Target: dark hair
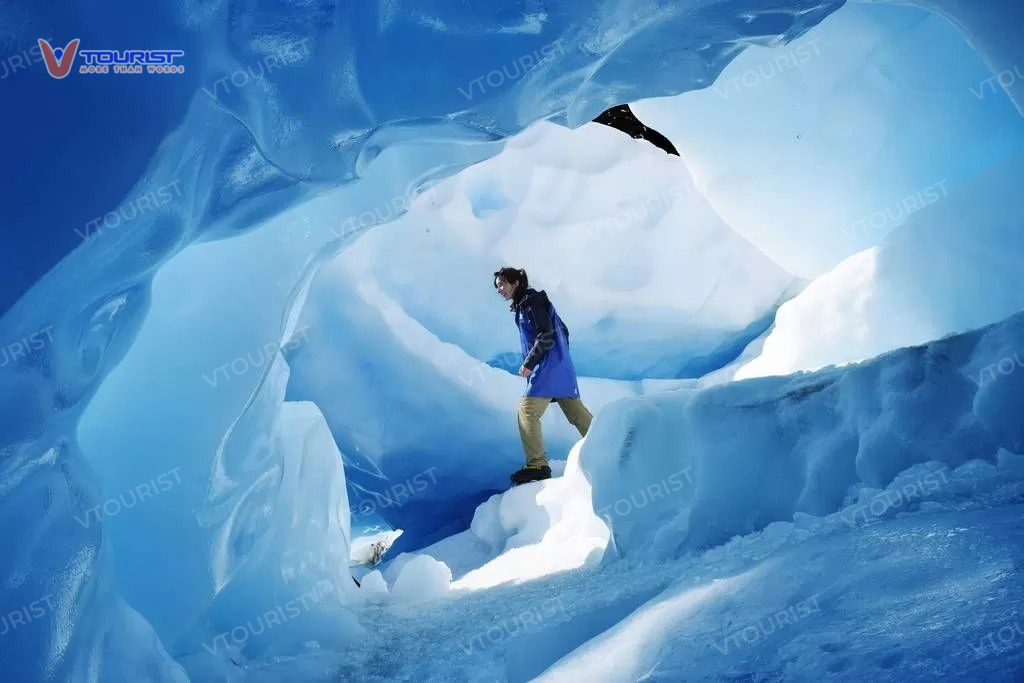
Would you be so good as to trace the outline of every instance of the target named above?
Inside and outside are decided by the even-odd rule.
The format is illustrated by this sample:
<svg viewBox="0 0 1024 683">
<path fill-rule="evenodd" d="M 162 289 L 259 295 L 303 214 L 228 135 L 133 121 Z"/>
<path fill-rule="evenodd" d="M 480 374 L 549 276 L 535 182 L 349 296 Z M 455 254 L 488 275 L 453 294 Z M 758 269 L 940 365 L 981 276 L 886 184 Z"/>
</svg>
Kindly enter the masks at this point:
<svg viewBox="0 0 1024 683">
<path fill-rule="evenodd" d="M 520 284 L 522 289 L 529 287 L 527 274 L 524 269 L 517 269 L 509 267 L 504 267 L 493 273 L 492 284 L 497 287 L 496 282 L 499 278 L 519 288 Z"/>
</svg>

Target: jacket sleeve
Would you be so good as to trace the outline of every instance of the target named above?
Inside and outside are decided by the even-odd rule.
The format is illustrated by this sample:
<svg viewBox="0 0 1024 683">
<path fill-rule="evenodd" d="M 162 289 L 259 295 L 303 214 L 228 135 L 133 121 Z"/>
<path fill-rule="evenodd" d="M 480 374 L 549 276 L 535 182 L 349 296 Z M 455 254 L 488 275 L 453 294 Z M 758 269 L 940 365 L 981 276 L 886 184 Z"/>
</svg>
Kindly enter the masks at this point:
<svg viewBox="0 0 1024 683">
<path fill-rule="evenodd" d="M 530 318 L 536 331 L 536 337 L 532 347 L 526 357 L 523 364 L 528 369 L 533 370 L 541 361 L 546 353 L 555 343 L 554 329 L 547 298 L 544 296 L 536 295 L 525 301 L 526 313 Z"/>
</svg>

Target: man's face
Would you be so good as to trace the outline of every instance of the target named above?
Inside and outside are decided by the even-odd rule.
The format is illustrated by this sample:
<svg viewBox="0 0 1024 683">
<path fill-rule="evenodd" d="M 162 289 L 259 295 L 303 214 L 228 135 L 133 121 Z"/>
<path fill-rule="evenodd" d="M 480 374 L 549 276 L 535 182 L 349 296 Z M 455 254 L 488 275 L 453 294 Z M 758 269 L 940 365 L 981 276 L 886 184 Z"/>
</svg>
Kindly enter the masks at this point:
<svg viewBox="0 0 1024 683">
<path fill-rule="evenodd" d="M 501 295 L 503 299 L 508 300 L 512 299 L 515 287 L 507 281 L 501 278 L 496 278 L 495 282 L 495 286 L 499 295 Z"/>
</svg>

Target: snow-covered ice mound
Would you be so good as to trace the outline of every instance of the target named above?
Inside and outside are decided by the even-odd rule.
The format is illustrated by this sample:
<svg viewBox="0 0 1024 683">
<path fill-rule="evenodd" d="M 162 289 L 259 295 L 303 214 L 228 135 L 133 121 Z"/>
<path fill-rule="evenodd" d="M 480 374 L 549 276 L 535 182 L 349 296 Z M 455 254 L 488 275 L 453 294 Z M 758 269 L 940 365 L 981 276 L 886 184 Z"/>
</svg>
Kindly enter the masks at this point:
<svg viewBox="0 0 1024 683">
<path fill-rule="evenodd" d="M 422 601 L 428 600 L 444 594 L 450 590 L 452 577 L 451 570 L 443 563 L 425 554 L 418 554 L 405 561 L 396 572 L 396 576 L 390 587 L 389 593 L 392 599 L 405 602 Z"/>
<path fill-rule="evenodd" d="M 427 555 L 443 563 L 452 570 L 452 590 L 476 590 L 510 582 L 524 581 L 559 572 L 596 565 L 602 557 L 609 536 L 607 526 L 595 515 L 591 505 L 590 486 L 579 467 L 579 443 L 571 451 L 562 475 L 553 467 L 555 476 L 549 480 L 521 485 L 491 497 L 476 509 L 470 528 L 412 554 L 399 555 L 385 568 L 384 575 L 393 584 L 411 560 L 420 555 Z"/>
<path fill-rule="evenodd" d="M 1024 372 L 1020 349 L 1024 347 L 1024 312 L 988 328 L 911 348 L 897 350 L 861 364 L 786 377 L 766 377 L 707 388 L 626 399 L 605 409 L 582 446 L 580 464 L 593 486 L 594 508 L 606 511 L 617 550 L 627 556 L 672 557 L 687 549 L 708 547 L 799 513 L 825 515 L 856 499 L 860 486 L 883 487 L 907 467 L 932 460 L 953 468 L 973 459 L 994 461 L 1001 450 L 1024 454 L 1024 425 L 1018 413 L 1024 402 Z"/>
<path fill-rule="evenodd" d="M 1019 192 L 1020 177 L 1024 176 L 1024 154 L 989 169 L 971 182 L 952 189 L 948 198 L 913 213 L 904 225 L 892 232 L 880 246 L 855 254 L 812 283 L 778 310 L 774 328 L 765 341 L 761 354 L 738 371 L 736 379 L 788 373 L 863 360 L 892 349 L 920 343 L 994 323 L 1024 309 L 1024 290 L 1018 283 L 1019 265 L 1024 258 L 1024 202 L 1006 203 L 1004 199 Z"/>
<path fill-rule="evenodd" d="M 517 487 L 505 494 L 491 499 L 477 510 L 471 528 L 465 533 L 483 541 L 495 556 L 485 564 L 464 574 L 452 587 L 478 589 L 510 581 L 521 581 L 584 566 L 593 566 L 601 557 L 608 541 L 608 529 L 594 514 L 590 502 L 590 486 L 579 468 L 578 445 L 571 451 L 564 475 L 544 482 Z"/>
</svg>

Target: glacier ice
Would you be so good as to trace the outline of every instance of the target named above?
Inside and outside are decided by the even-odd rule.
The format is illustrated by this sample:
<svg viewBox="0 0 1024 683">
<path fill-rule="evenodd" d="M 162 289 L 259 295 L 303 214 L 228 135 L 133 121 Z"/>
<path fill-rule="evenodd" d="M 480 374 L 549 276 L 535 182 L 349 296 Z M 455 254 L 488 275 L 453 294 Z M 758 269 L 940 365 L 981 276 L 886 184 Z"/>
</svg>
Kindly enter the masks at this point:
<svg viewBox="0 0 1024 683">
<path fill-rule="evenodd" d="M 617 542 L 605 552 L 622 555 L 613 563 L 548 574 L 518 585 L 516 572 L 505 572 L 497 584 L 403 614 L 397 624 L 369 613 L 371 648 L 389 652 L 382 678 L 462 676 L 469 680 L 643 680 L 715 679 L 744 673 L 816 681 L 824 671 L 854 680 L 920 680 L 922 675 L 1009 680 L 1024 662 L 1013 631 L 1024 586 L 1015 568 L 1021 549 L 1020 498 L 1024 491 L 1024 455 L 997 446 L 966 461 L 951 446 L 927 454 L 880 484 L 853 471 L 839 498 L 815 511 L 757 518 L 756 512 L 787 501 L 771 499 L 772 482 L 755 476 L 785 461 L 791 445 L 767 441 L 772 421 L 784 426 L 802 417 L 810 440 L 823 442 L 863 416 L 873 395 L 851 391 L 844 401 L 831 401 L 828 390 L 810 391 L 816 384 L 857 385 L 864 374 L 904 382 L 914 353 L 932 360 L 913 381 L 917 398 L 931 401 L 932 423 L 921 422 L 930 411 L 894 411 L 893 430 L 929 430 L 946 410 L 961 409 L 956 440 L 977 436 L 977 421 L 1004 429 L 1018 424 L 1014 402 L 989 412 L 972 407 L 999 384 L 1021 389 L 1024 374 L 999 374 L 980 388 L 966 380 L 1024 342 L 1024 313 L 986 329 L 886 355 L 863 364 L 807 375 L 800 390 L 792 378 L 763 378 L 705 390 L 704 429 L 727 442 L 712 452 L 703 441 L 676 439 L 673 450 L 658 442 L 680 432 L 669 410 L 696 397 L 649 396 L 618 402 L 605 413 L 635 429 L 628 459 L 621 458 L 625 444 L 616 430 L 594 431 L 573 452 L 565 479 L 524 485 L 481 505 L 472 529 L 422 552 L 453 566 L 468 560 L 484 569 L 522 561 L 527 575 L 541 556 L 559 552 L 549 535 L 561 522 L 531 517 L 552 487 L 594 483 L 593 506 L 581 520 L 613 501 L 605 516 Z M 697 502 L 705 520 L 751 520 L 745 530 L 705 552 L 681 552 L 686 530 L 662 505 L 669 495 Z M 789 391 L 788 413 L 763 414 L 764 429 L 742 437 L 734 427 L 770 396 Z M 365 644 L 344 652 L 343 671 L 367 671 Z M 873 445 L 893 462 L 900 462 L 905 438 Z M 677 466 L 692 445 L 695 465 L 673 481 L 664 468 Z M 837 482 L 806 477 L 804 492 L 831 490 Z M 403 571 L 414 556 L 404 556 L 384 576 Z M 652 486 L 641 499 L 637 481 Z M 470 535 L 487 548 L 483 558 Z M 904 391 L 894 401 L 910 400 Z M 706 523 L 696 529 L 707 537 Z"/>
<path fill-rule="evenodd" d="M 663 4 L 624 1 L 540 8 L 390 3 L 375 5 L 137 5 L 112 13 L 74 4 L 60 15 L 47 6 L 19 1 L 5 9 L 4 46 L 22 52 L 43 32 L 74 33 L 91 44 L 168 43 L 184 46 L 194 61 L 182 80 L 52 82 L 39 67 L 3 79 L 6 96 L 31 105 L 6 109 L 5 179 L 0 198 L 9 227 L 1 232 L 0 335 L 5 347 L 49 329 L 52 340 L 0 366 L 0 450 L 3 454 L 3 532 L 6 556 L 0 610 L 9 616 L 52 596 L 54 606 L 0 639 L 6 674 L 14 679 L 178 680 L 241 676 L 329 677 L 343 670 L 328 652 L 367 641 L 353 615 L 355 595 L 347 576 L 346 486 L 338 461 L 356 442 L 333 443 L 334 417 L 285 398 L 286 356 L 317 265 L 359 236 L 335 232 L 339 216 L 361 216 L 498 152 L 504 139 L 543 117 L 576 128 L 609 105 L 707 86 L 749 44 L 779 46 L 799 36 L 844 4 L 838 0 Z M 664 579 L 654 579 L 628 601 L 606 605 L 584 626 L 561 614 L 546 640 L 534 632 L 505 644 L 518 663 L 510 673 L 498 656 L 478 670 L 528 678 L 629 613 Z M 926 0 L 962 28 L 997 73 L 1019 63 L 1020 5 L 1009 1 L 977 6 Z M 993 441 L 1013 451 L 1021 437 L 1004 410 L 1020 389 L 1001 375 L 975 395 L 977 418 Z M 559 58 L 469 98 L 461 92 L 489 65 L 506 66 L 561 39 Z M 139 197 L 171 186 L 182 187 L 176 200 L 102 232 L 79 235 L 98 217 L 125 215 Z M 271 610 L 312 597 L 306 617 L 252 635 Z M 247 73 L 308 37 L 301 57 L 272 72 Z M 594 380 L 594 390 L 609 401 L 652 385 Z M 141 503 L 142 484 L 179 473 L 182 482 Z M 293 514 L 318 520 L 293 534 Z M 491 197 L 476 206 L 481 215 L 501 210 Z M 495 473 L 477 472 L 477 494 Z M 867 459 L 876 477 L 893 468 Z M 98 508 L 103 524 L 82 524 Z M 556 447 L 567 450 L 571 441 L 554 433 Z M 1005 357 L 978 359 L 997 368 Z M 1009 93 L 1020 106 L 1020 84 Z"/>
<path fill-rule="evenodd" d="M 365 533 L 353 539 L 350 549 L 349 565 L 358 566 L 364 565 L 371 566 L 378 564 L 383 556 L 389 549 L 396 539 L 402 534 L 402 530 L 391 530 L 372 534 Z"/>
<path fill-rule="evenodd" d="M 712 555 L 657 568 L 676 579 L 675 583 L 596 638 L 554 663 L 535 680 L 678 680 L 696 677 L 719 681 L 738 674 L 790 680 L 924 680 L 929 678 L 1011 680 L 1022 664 L 1017 631 L 1021 624 L 993 594 L 1017 605 L 1022 589 L 1011 568 L 1020 549 L 1019 505 L 967 512 L 945 511 L 908 517 L 839 534 L 821 534 L 780 544 L 762 534 L 740 539 L 728 548 L 729 559 Z M 547 638 L 562 635 L 551 625 Z M 1005 630 L 1003 643 L 997 634 Z"/>
<path fill-rule="evenodd" d="M 522 387 L 514 373 L 521 360 L 511 316 L 489 283 L 499 264 L 529 262 L 531 282 L 549 292 L 569 324 L 574 356 L 588 403 L 594 411 L 610 399 L 678 386 L 673 378 L 700 373 L 728 361 L 769 324 L 776 307 L 797 285 L 789 276 L 722 223 L 693 188 L 682 161 L 596 124 L 571 132 L 544 123 L 510 139 L 502 154 L 437 184 L 397 220 L 368 232 L 321 269 L 313 281 L 299 323 L 309 340 L 287 355 L 291 370 L 288 398 L 314 401 L 324 411 L 348 464 L 357 517 L 374 511 L 404 533 L 396 548 L 410 550 L 453 530 L 440 522 L 467 525 L 475 505 L 503 486 L 509 472 L 521 466 L 522 454 L 508 413 Z M 553 457 L 562 458 L 576 438 L 574 430 L 551 416 L 545 422 Z M 484 198 L 500 208 L 478 217 L 477 206 Z M 532 247 L 541 239 L 548 246 L 543 256 Z M 581 143 L 587 155 L 569 155 Z M 637 243 L 636 230 L 647 238 Z"/>
<path fill-rule="evenodd" d="M 935 462 L 955 469 L 970 460 L 996 461 L 1001 450 L 1019 454 L 1024 437 L 1016 414 L 1024 384 L 1020 349 L 1024 340 L 1024 313 L 987 328 L 923 345 L 894 351 L 858 364 L 782 377 L 763 377 L 700 389 L 626 399 L 606 408 L 582 447 L 580 462 L 592 483 L 594 506 L 610 524 L 617 552 L 627 556 L 666 558 L 691 549 L 706 548 L 801 513 L 822 516 L 840 509 L 857 486 L 885 487 L 901 472 L 919 463 Z"/>
<path fill-rule="evenodd" d="M 456 591 L 477 590 L 512 581 L 522 581 L 579 568 L 597 566 L 609 541 L 608 527 L 595 515 L 591 502 L 591 487 L 579 464 L 579 442 L 571 451 L 563 473 L 550 480 L 495 495 L 477 507 L 469 529 L 419 550 L 413 555 L 402 554 L 395 558 L 386 570 L 391 576 L 415 556 L 426 555 L 444 563 L 452 572 L 451 588 Z"/>
<path fill-rule="evenodd" d="M 430 201 L 420 202 L 397 220 L 371 232 L 338 257 L 349 270 L 370 279 L 422 326 L 477 358 L 496 364 L 517 353 L 504 306 L 497 306 L 488 280 L 499 265 L 529 263 L 530 281 L 545 289 L 572 321 L 573 359 L 582 376 L 622 379 L 697 377 L 727 361 L 768 326 L 775 307 L 793 284 L 794 279 L 725 225 L 694 186 L 684 162 L 600 125 L 589 125 L 572 132 L 543 122 L 509 139 L 502 153 L 431 188 Z M 438 305 L 438 296 L 460 292 L 459 305 Z M 431 288 L 421 286 L 424 272 L 430 272 Z"/>
<path fill-rule="evenodd" d="M 428 555 L 422 554 L 411 558 L 403 564 L 390 588 L 391 598 L 399 601 L 428 600 L 442 595 L 450 589 L 452 575 L 450 569 L 443 563 Z"/>
<path fill-rule="evenodd" d="M 894 348 L 909 346 L 994 323 L 1024 309 L 1024 293 L 1015 282 L 1015 274 L 1024 255 L 1024 212 L 1019 205 L 1003 201 L 1014 194 L 1024 171 L 1024 154 L 995 165 L 969 182 L 951 189 L 949 197 L 912 215 L 902 228 L 892 233 L 879 246 L 852 255 L 779 308 L 773 327 L 759 355 L 738 369 L 736 379 L 784 374 L 867 359 Z"/>
<path fill-rule="evenodd" d="M 940 205 L 959 185 L 969 182 L 1000 161 L 1024 154 L 1024 136 L 1012 98 L 992 81 L 997 78 L 1019 90 L 1024 82 L 1012 69 L 1024 63 L 1019 40 L 1006 38 L 1007 47 L 1019 53 L 1016 59 L 998 67 L 987 64 L 984 48 L 944 17 L 913 6 L 855 2 L 784 48 L 753 47 L 734 59 L 712 86 L 671 98 L 648 99 L 633 105 L 638 115 L 667 134 L 680 149 L 700 189 L 727 223 L 790 273 L 807 278 L 822 275 L 851 254 L 876 245 L 922 207 Z"/>
</svg>

